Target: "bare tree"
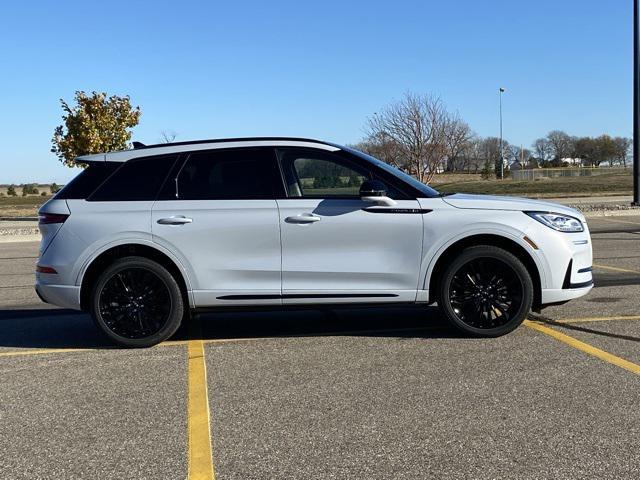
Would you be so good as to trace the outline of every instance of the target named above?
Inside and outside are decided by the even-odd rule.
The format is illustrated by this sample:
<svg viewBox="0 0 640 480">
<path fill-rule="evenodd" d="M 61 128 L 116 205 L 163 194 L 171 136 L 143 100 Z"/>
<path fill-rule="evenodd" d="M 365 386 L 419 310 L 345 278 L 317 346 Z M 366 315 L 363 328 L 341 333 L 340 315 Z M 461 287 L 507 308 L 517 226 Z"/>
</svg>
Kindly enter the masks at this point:
<svg viewBox="0 0 640 480">
<path fill-rule="evenodd" d="M 620 160 L 620 154 L 615 139 L 607 135 L 602 135 L 596 138 L 586 137 L 577 138 L 575 142 L 575 157 L 582 159 L 583 163 L 589 166 L 598 167 L 604 160 L 610 165 L 616 160 Z"/>
<path fill-rule="evenodd" d="M 523 168 L 530 168 L 530 166 L 532 162 L 534 156 L 532 151 L 526 148 L 521 147 L 520 151 L 519 156 L 520 161 L 523 162 Z"/>
<path fill-rule="evenodd" d="M 384 132 L 381 132 L 375 137 L 370 136 L 359 143 L 353 146 L 353 148 L 357 149 L 398 168 L 402 170 L 407 170 L 406 160 L 402 153 L 402 149 L 392 139 L 388 138 Z"/>
<path fill-rule="evenodd" d="M 596 166 L 599 166 L 601 162 L 606 161 L 611 166 L 618 156 L 617 147 L 614 139 L 608 135 L 604 134 L 594 139 L 596 146 L 597 150 L 598 158 L 596 162 Z"/>
<path fill-rule="evenodd" d="M 163 130 L 161 133 L 161 143 L 170 143 L 174 142 L 177 137 L 177 133 L 175 131 L 169 130 Z"/>
<path fill-rule="evenodd" d="M 505 145 L 504 150 L 504 157 L 506 161 L 506 166 L 510 166 L 515 163 L 520 161 L 520 148 L 515 145 Z"/>
<path fill-rule="evenodd" d="M 540 161 L 544 162 L 552 160 L 553 156 L 552 148 L 549 142 L 546 138 L 540 138 L 535 140 L 532 146 L 534 150 L 536 156 Z"/>
<path fill-rule="evenodd" d="M 505 151 L 505 155 L 510 165 L 514 164 L 519 165 L 523 168 L 527 168 L 527 166 L 532 156 L 532 152 L 522 146 L 510 145 Z"/>
<path fill-rule="evenodd" d="M 495 174 L 497 178 L 500 178 L 501 151 L 500 146 L 500 139 L 496 137 L 485 137 L 482 141 L 481 147 L 484 158 L 484 162 Z M 509 151 L 509 143 L 505 140 L 503 140 L 503 149 L 506 157 Z"/>
<path fill-rule="evenodd" d="M 632 144 L 632 139 L 625 137 L 616 137 L 613 139 L 615 148 L 615 156 L 619 163 L 625 167 L 627 166 L 627 160 L 631 150 Z"/>
<path fill-rule="evenodd" d="M 465 147 L 464 154 L 465 160 L 464 164 L 467 172 L 477 173 L 482 169 L 486 162 L 483 146 L 483 139 L 476 137 L 472 137 Z"/>
<path fill-rule="evenodd" d="M 449 115 L 445 122 L 444 135 L 447 159 L 447 170 L 465 170 L 465 159 L 463 153 L 473 137 L 473 133 L 469 125 L 460 118 L 458 114 L 453 115 Z"/>
<path fill-rule="evenodd" d="M 446 126 L 450 117 L 441 100 L 432 96 L 407 93 L 402 100 L 387 107 L 368 119 L 367 133 L 369 142 L 389 142 L 403 160 L 404 168 L 422 182 L 429 183 L 437 171 L 442 168 L 447 157 L 446 134 Z"/>
<path fill-rule="evenodd" d="M 573 154 L 574 146 L 574 139 L 566 133 L 564 131 L 554 130 L 547 135 L 547 140 L 551 148 L 552 156 L 556 164 L 561 164 L 562 160 L 569 157 Z"/>
<path fill-rule="evenodd" d="M 598 155 L 596 143 L 593 138 L 587 137 L 580 137 L 575 140 L 574 145 L 574 157 L 580 159 L 584 165 L 594 166 Z"/>
</svg>

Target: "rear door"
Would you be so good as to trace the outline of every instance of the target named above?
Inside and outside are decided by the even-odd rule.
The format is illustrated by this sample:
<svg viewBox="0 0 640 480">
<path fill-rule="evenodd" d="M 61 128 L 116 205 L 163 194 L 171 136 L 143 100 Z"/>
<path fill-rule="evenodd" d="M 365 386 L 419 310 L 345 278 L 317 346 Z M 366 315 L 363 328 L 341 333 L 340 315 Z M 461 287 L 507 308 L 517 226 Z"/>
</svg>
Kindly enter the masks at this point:
<svg viewBox="0 0 640 480">
<path fill-rule="evenodd" d="M 243 303 L 250 299 L 252 303 L 279 304 L 281 291 L 281 256 L 279 218 L 275 197 L 283 195 L 283 186 L 274 150 L 270 148 L 238 148 L 234 149 L 217 149 L 190 153 L 167 181 L 160 198 L 153 206 L 151 224 L 154 241 L 173 251 L 188 269 L 196 306 Z"/>
<path fill-rule="evenodd" d="M 365 179 L 379 179 L 375 173 L 363 163 L 358 163 L 332 153 L 315 149 L 285 148 L 278 150 L 288 197 L 278 201 L 282 234 L 282 290 L 284 303 L 316 303 L 414 301 L 416 296 L 422 248 L 423 225 L 422 212 L 418 201 L 387 184 L 388 195 L 398 202 L 392 207 L 378 206 L 360 199 L 359 192 L 360 186 Z"/>
</svg>

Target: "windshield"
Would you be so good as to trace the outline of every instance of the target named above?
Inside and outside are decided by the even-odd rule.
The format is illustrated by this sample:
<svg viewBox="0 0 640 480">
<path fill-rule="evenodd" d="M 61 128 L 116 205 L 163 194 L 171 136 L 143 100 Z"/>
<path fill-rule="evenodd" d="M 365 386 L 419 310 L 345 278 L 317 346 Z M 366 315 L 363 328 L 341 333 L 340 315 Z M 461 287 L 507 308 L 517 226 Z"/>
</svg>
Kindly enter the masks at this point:
<svg viewBox="0 0 640 480">
<path fill-rule="evenodd" d="M 353 154 L 365 159 L 370 162 L 406 183 L 410 185 L 415 189 L 421 192 L 425 197 L 430 198 L 440 196 L 439 192 L 419 181 L 410 175 L 402 171 L 401 170 L 363 152 L 349 148 L 341 147 L 345 150 Z"/>
</svg>

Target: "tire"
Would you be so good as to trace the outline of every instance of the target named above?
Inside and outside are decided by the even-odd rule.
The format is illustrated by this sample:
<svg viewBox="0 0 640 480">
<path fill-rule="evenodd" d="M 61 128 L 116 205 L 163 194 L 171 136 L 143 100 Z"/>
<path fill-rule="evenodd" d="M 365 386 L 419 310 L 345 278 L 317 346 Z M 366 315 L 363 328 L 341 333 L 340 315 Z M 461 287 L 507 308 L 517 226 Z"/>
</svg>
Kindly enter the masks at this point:
<svg viewBox="0 0 640 480">
<path fill-rule="evenodd" d="M 177 281 L 162 265 L 143 257 L 130 256 L 117 260 L 106 268 L 99 276 L 92 291 L 90 301 L 90 312 L 96 325 L 111 341 L 126 347 L 150 347 L 171 337 L 179 327 L 184 316 L 186 308 L 183 296 Z"/>
<path fill-rule="evenodd" d="M 534 294 L 533 284 L 530 274 L 520 260 L 509 252 L 497 247 L 483 245 L 466 248 L 444 270 L 438 293 L 438 303 L 441 310 L 450 322 L 459 330 L 470 335 L 482 337 L 496 337 L 511 332 L 522 323 L 530 311 Z"/>
</svg>

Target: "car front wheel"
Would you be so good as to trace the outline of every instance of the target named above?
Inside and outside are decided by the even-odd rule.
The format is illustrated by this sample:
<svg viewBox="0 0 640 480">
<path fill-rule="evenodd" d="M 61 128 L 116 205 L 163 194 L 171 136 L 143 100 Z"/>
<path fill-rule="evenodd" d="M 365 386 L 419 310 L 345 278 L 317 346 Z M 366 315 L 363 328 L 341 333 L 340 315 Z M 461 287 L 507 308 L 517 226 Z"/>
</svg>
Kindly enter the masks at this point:
<svg viewBox="0 0 640 480">
<path fill-rule="evenodd" d="M 126 257 L 115 261 L 99 276 L 93 290 L 91 300 L 91 314 L 98 328 L 114 342 L 127 347 L 148 347 L 167 339 L 177 331 L 183 317 L 185 306 L 179 286 L 173 276 L 160 264 L 143 257 Z"/>
<path fill-rule="evenodd" d="M 466 333 L 478 336 L 494 337 L 506 334 L 519 326 L 531 309 L 533 298 L 533 285 L 530 274 L 520 260 L 508 251 L 492 246 L 475 246 L 466 249 L 445 268 L 440 284 L 438 303 L 444 314 L 454 326 Z"/>
</svg>

